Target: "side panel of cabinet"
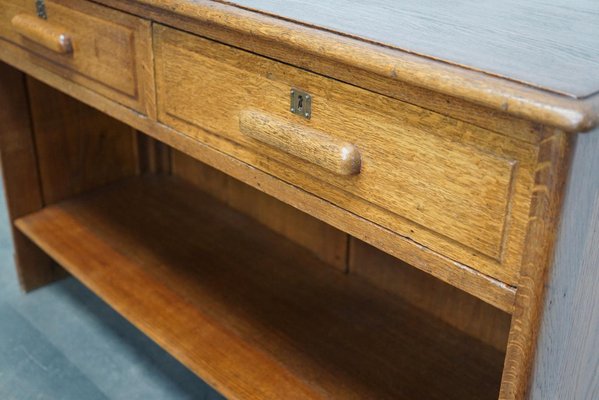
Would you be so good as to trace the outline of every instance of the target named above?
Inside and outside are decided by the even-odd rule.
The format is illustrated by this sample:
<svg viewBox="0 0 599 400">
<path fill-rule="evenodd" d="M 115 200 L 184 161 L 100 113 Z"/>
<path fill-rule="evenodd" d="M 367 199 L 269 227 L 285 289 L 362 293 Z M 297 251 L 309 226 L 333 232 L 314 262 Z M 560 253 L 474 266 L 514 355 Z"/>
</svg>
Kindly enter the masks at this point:
<svg viewBox="0 0 599 400">
<path fill-rule="evenodd" d="M 11 221 L 40 209 L 45 206 L 138 173 L 139 168 L 136 132 L 126 125 L 43 84 L 4 64 L 0 64 L 0 148 L 5 191 Z M 22 288 L 27 291 L 35 289 L 64 276 L 64 272 L 32 243 L 15 230 L 13 235 L 18 272 Z"/>
<path fill-rule="evenodd" d="M 533 370 L 530 400 L 570 399 L 599 399 L 599 204 L 599 128 L 591 132 L 579 135 L 573 154 L 570 178 L 565 195 L 559 233 L 557 237 L 554 265 L 548 277 L 548 287 L 537 347 L 537 354 Z"/>
<path fill-rule="evenodd" d="M 42 208 L 44 204 L 40 182 L 27 96 L 26 81 L 25 75 L 5 64 L 0 63 L 0 152 L 4 185 L 4 190 L 8 208 L 9 218 L 11 222 L 18 218 Z M 62 270 L 46 255 L 13 226 L 12 231 L 17 269 L 22 289 L 26 291 L 30 291 L 46 284 L 63 275 Z"/>
</svg>

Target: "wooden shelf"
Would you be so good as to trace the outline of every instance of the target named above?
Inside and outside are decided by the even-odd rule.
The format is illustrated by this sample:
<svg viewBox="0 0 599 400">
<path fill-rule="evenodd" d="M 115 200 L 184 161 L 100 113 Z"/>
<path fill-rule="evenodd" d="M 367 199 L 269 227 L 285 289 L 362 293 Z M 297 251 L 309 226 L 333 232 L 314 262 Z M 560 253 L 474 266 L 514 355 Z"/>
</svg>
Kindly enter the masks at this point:
<svg viewBox="0 0 599 400">
<path fill-rule="evenodd" d="M 128 180 L 66 202 L 51 206 L 16 221 L 17 228 L 135 325 L 228 398 L 251 399 L 337 398 L 344 399 L 490 399 L 498 397 L 504 354 L 465 335 L 445 324 L 357 279 L 334 270 L 302 248 L 220 203 L 186 183 L 169 177 L 153 177 Z"/>
</svg>

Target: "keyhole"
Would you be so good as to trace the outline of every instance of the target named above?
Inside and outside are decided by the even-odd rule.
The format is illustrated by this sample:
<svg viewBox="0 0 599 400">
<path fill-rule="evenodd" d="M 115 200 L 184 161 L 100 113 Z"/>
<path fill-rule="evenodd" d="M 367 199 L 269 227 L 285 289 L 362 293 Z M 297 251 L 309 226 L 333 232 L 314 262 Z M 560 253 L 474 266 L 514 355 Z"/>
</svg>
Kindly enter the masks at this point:
<svg viewBox="0 0 599 400">
<path fill-rule="evenodd" d="M 311 119 L 312 96 L 309 94 L 293 88 L 290 91 L 290 103 L 289 110 L 293 113 L 302 116 L 307 119 Z M 2 0 L 0 0 L 1 4 Z"/>
</svg>

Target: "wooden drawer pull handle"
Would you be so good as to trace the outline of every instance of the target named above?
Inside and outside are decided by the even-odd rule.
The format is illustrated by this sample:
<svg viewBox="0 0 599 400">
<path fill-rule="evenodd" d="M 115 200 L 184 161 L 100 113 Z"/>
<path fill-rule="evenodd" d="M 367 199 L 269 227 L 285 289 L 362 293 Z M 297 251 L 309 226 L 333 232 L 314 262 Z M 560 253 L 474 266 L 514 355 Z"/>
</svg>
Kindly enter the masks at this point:
<svg viewBox="0 0 599 400">
<path fill-rule="evenodd" d="M 256 110 L 243 110 L 240 115 L 240 130 L 244 134 L 270 146 L 319 166 L 338 175 L 346 176 L 359 174 L 361 166 L 361 159 L 359 151 L 354 145 L 335 138 L 321 131 L 297 124 L 282 118 L 275 117 Z"/>
<path fill-rule="evenodd" d="M 13 27 L 20 35 L 57 53 L 64 54 L 72 53 L 73 49 L 71 38 L 63 29 L 35 16 L 26 14 L 17 14 L 11 21 Z"/>
</svg>

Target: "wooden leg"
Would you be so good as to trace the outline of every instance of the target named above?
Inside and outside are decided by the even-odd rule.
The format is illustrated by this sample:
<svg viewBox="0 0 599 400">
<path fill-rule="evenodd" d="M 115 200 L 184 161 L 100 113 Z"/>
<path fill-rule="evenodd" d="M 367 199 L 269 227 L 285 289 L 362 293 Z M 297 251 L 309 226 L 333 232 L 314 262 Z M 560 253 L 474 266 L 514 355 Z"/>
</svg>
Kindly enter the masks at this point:
<svg viewBox="0 0 599 400">
<path fill-rule="evenodd" d="M 8 212 L 11 222 L 20 217 L 43 208 L 43 194 L 41 189 L 38 169 L 24 74 L 0 62 L 0 154 Z M 16 262 L 21 286 L 27 292 L 51 282 L 65 274 L 45 253 L 12 227 Z"/>
</svg>

